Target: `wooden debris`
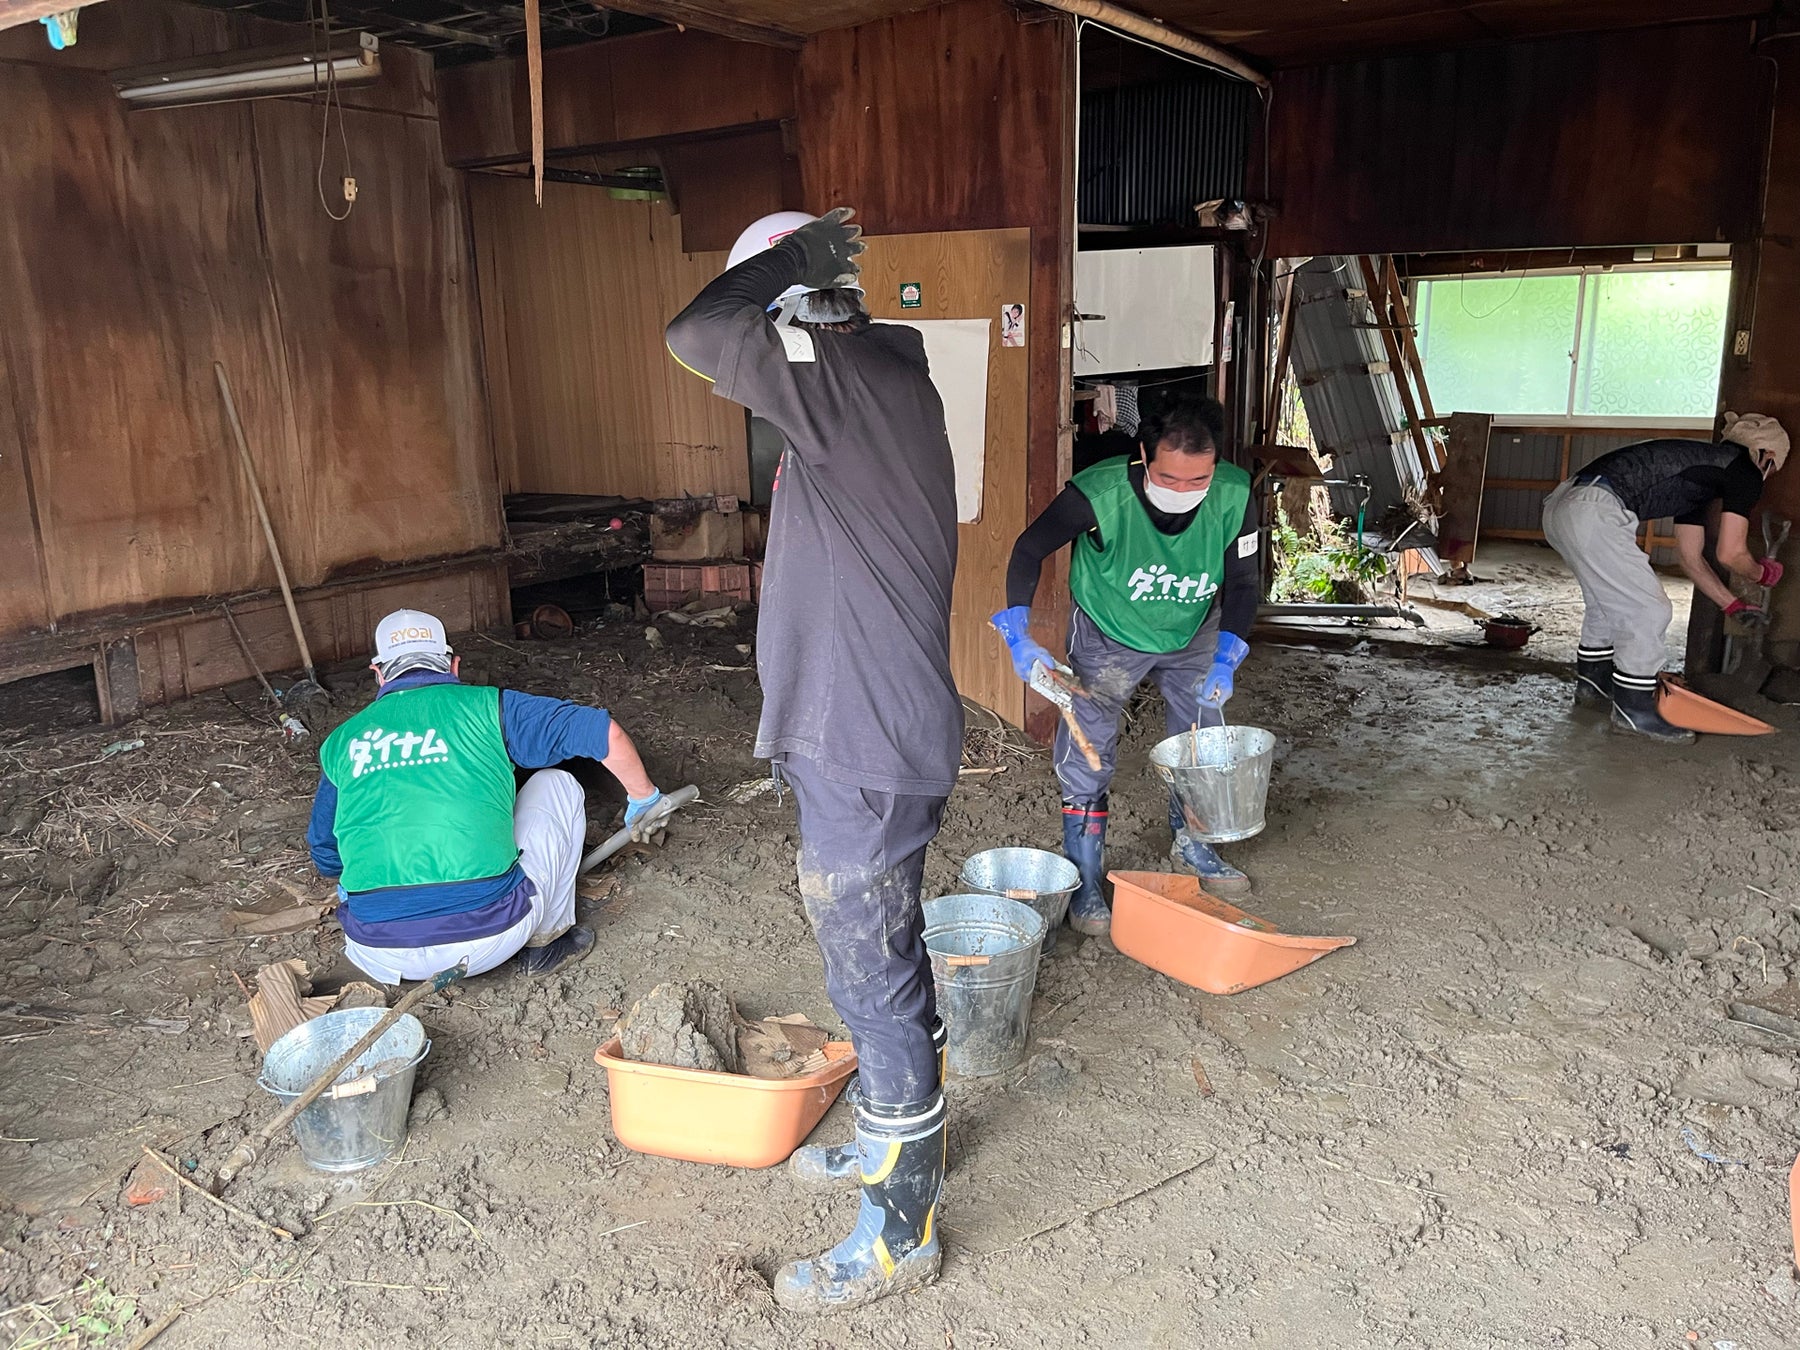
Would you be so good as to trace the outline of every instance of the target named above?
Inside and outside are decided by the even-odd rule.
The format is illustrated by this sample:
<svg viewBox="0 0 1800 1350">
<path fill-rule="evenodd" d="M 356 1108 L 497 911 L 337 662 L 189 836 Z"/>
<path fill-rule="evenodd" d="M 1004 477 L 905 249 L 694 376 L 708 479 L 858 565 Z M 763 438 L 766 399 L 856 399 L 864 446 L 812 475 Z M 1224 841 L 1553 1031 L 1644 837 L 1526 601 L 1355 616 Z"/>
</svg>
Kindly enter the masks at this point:
<svg viewBox="0 0 1800 1350">
<path fill-rule="evenodd" d="M 314 926 L 335 907 L 335 899 L 315 901 L 297 905 L 284 898 L 278 901 L 262 902 L 253 906 L 227 910 L 222 917 L 226 932 L 238 937 L 271 936 L 301 932 Z"/>
<path fill-rule="evenodd" d="M 185 1176 L 156 1151 L 147 1145 L 143 1149 L 146 1156 L 171 1177 L 185 1190 L 198 1195 L 208 1203 L 243 1222 L 262 1229 L 280 1240 L 290 1242 L 295 1240 L 295 1234 L 284 1228 L 266 1223 L 244 1210 L 214 1195 L 196 1182 Z"/>
<path fill-rule="evenodd" d="M 740 1024 L 738 1038 L 746 1075 L 767 1079 L 792 1079 L 820 1071 L 830 1062 L 823 1049 L 829 1041 L 829 1033 L 813 1024 L 802 1013 Z"/>
<path fill-rule="evenodd" d="M 308 969 L 304 961 L 293 959 L 264 965 L 256 973 L 257 993 L 248 1000 L 254 1036 L 260 1050 L 266 1054 L 279 1038 L 301 1024 L 336 1008 L 363 1007 L 386 1007 L 386 994 L 374 986 L 356 981 L 333 995 L 312 995 Z"/>
<path fill-rule="evenodd" d="M 1201 1060 L 1196 1057 L 1191 1061 L 1191 1068 L 1193 1076 L 1203 1098 L 1211 1098 L 1214 1094 L 1215 1090 Z"/>
</svg>

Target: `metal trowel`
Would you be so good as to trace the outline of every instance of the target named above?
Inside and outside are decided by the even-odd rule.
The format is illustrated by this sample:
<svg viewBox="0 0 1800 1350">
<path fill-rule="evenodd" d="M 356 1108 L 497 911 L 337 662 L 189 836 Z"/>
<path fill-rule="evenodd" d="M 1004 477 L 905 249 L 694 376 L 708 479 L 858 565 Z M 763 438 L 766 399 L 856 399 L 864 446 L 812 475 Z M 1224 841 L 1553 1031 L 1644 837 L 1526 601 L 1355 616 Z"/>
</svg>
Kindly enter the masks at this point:
<svg viewBox="0 0 1800 1350">
<path fill-rule="evenodd" d="M 1090 740 L 1080 726 L 1073 712 L 1073 698 L 1090 696 L 1070 668 L 1059 663 L 1049 667 L 1040 660 L 1033 664 L 1029 687 L 1058 708 L 1073 741 L 1092 770 L 1099 771 L 1102 767 L 1101 759 Z"/>
</svg>

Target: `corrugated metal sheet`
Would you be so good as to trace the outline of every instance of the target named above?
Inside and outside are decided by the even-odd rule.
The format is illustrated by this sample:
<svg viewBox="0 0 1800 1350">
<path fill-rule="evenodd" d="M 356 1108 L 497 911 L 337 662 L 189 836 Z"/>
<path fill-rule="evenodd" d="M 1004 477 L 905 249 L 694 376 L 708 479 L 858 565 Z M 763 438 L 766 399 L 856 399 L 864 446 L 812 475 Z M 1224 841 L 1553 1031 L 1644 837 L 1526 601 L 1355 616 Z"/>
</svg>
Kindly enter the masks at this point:
<svg viewBox="0 0 1800 1350">
<path fill-rule="evenodd" d="M 1368 516 L 1373 522 L 1404 501 L 1404 488 L 1420 488 L 1423 476 L 1406 423 L 1394 377 L 1387 369 L 1387 356 L 1366 291 L 1366 282 L 1357 260 L 1343 256 L 1314 258 L 1295 274 L 1292 366 L 1318 450 L 1332 456 L 1332 477 L 1367 476 L 1372 485 Z M 1350 488 L 1329 488 L 1334 512 L 1344 516 L 1354 515 L 1358 495 Z"/>
<path fill-rule="evenodd" d="M 1565 476 L 1562 461 L 1564 434 L 1551 431 L 1516 431 L 1496 427 L 1490 439 L 1487 472 L 1488 480 L 1538 480 L 1553 485 Z M 1550 488 L 1489 487 L 1484 494 L 1480 526 L 1485 530 L 1541 531 L 1542 504 Z M 1567 474 L 1572 474 L 1611 450 L 1657 435 L 1678 435 L 1686 433 L 1632 430 L 1604 432 L 1576 432 L 1570 436 Z M 1659 564 L 1675 561 L 1675 550 L 1659 547 L 1652 556 Z M 1672 520 L 1656 522 L 1656 533 L 1665 537 L 1673 533 Z"/>
<path fill-rule="evenodd" d="M 1163 223 L 1194 224 L 1193 207 L 1208 200 L 1242 198 L 1257 101 L 1253 86 L 1220 76 L 1198 74 L 1178 80 L 1092 91 L 1081 99 L 1079 219 L 1082 224 L 1138 226 Z"/>
</svg>

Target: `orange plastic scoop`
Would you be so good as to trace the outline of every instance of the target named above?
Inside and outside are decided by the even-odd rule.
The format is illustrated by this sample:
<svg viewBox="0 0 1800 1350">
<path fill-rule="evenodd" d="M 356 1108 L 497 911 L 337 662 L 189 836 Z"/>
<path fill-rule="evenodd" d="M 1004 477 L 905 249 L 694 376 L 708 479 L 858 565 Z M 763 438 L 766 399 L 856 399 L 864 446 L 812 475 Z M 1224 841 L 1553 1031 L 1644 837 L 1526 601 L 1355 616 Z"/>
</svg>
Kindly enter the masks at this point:
<svg viewBox="0 0 1800 1350">
<path fill-rule="evenodd" d="M 811 1076 L 777 1080 L 644 1063 L 623 1058 L 617 1035 L 601 1046 L 594 1057 L 607 1071 L 613 1130 L 620 1142 L 635 1151 L 691 1161 L 754 1168 L 770 1167 L 785 1160 L 805 1139 L 832 1104 L 857 1064 L 854 1051 L 848 1042 L 828 1042 L 822 1049 L 829 1063 Z"/>
<path fill-rule="evenodd" d="M 1739 712 L 1695 692 L 1674 676 L 1662 675 L 1658 695 L 1658 712 L 1670 725 L 1706 734 L 1754 736 L 1772 733 L 1775 729 L 1772 725 Z"/>
<path fill-rule="evenodd" d="M 1791 1172 L 1789 1181 L 1791 1226 L 1794 1245 L 1794 1258 L 1796 1267 L 1800 1267 L 1800 1157 L 1797 1157 L 1795 1165 Z"/>
<path fill-rule="evenodd" d="M 1120 952 L 1181 982 L 1215 994 L 1228 995 L 1272 981 L 1313 962 L 1329 952 L 1355 943 L 1356 937 L 1317 937 L 1292 935 L 1203 891 L 1197 877 L 1153 872 L 1111 872 L 1108 877 L 1114 884 L 1111 939 Z"/>
</svg>

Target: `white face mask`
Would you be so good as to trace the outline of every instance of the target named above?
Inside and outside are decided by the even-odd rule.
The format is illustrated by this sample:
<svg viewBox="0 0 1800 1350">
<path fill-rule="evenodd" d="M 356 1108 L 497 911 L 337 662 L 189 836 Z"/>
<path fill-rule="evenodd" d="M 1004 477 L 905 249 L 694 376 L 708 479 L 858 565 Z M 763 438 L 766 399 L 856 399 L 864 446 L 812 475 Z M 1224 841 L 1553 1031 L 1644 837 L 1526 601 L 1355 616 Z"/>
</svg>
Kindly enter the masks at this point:
<svg viewBox="0 0 1800 1350">
<path fill-rule="evenodd" d="M 1147 472 L 1144 481 L 1144 491 L 1147 500 L 1158 509 L 1169 514 L 1183 514 L 1199 506 L 1210 490 L 1210 486 L 1197 491 L 1181 492 L 1162 487 L 1149 478 Z"/>
</svg>

